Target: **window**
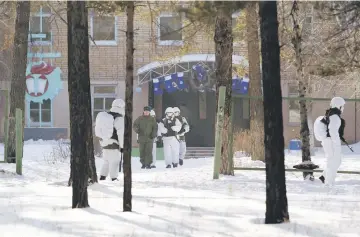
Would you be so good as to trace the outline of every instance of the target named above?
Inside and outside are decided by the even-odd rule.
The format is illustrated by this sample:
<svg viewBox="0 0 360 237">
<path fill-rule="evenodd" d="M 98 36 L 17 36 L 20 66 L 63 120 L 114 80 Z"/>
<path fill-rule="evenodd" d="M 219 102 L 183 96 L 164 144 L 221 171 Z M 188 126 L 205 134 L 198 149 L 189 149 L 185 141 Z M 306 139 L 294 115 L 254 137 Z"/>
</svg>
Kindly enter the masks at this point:
<svg viewBox="0 0 360 237">
<path fill-rule="evenodd" d="M 158 19 L 158 34 L 159 44 L 162 45 L 182 45 L 182 21 L 181 16 L 175 15 L 161 15 Z"/>
<path fill-rule="evenodd" d="M 309 9 L 308 7 L 308 12 L 305 17 L 302 24 L 302 35 L 304 39 L 308 39 L 311 35 L 313 32 L 313 12 L 314 10 L 312 5 Z"/>
<path fill-rule="evenodd" d="M 42 104 L 33 102 L 28 103 L 28 127 L 51 127 L 52 125 L 52 101 L 49 99 L 45 100 L 44 100 Z"/>
<path fill-rule="evenodd" d="M 100 45 L 115 45 L 117 44 L 116 35 L 116 17 L 114 16 L 92 16 L 91 19 L 91 34 L 92 38 L 91 43 L 93 44 L 92 40 L 95 41 L 95 44 Z"/>
<path fill-rule="evenodd" d="M 52 39 L 51 24 L 51 11 L 50 7 L 40 6 L 33 13 L 32 11 L 29 24 L 30 38 L 30 42 L 34 44 L 51 44 Z"/>
<path fill-rule="evenodd" d="M 99 86 L 95 85 L 97 86 L 93 86 L 93 119 L 95 120 L 96 117 L 99 112 L 106 111 L 110 110 L 113 100 L 117 98 L 116 93 L 116 86 L 114 85 L 110 85 L 102 86 L 104 85 Z"/>
<path fill-rule="evenodd" d="M 297 124 L 300 123 L 300 109 L 299 100 L 290 100 L 288 101 L 289 113 L 289 123 L 293 124 Z M 299 95 L 297 85 L 289 85 L 288 88 L 288 96 L 291 97 L 298 97 Z"/>
</svg>

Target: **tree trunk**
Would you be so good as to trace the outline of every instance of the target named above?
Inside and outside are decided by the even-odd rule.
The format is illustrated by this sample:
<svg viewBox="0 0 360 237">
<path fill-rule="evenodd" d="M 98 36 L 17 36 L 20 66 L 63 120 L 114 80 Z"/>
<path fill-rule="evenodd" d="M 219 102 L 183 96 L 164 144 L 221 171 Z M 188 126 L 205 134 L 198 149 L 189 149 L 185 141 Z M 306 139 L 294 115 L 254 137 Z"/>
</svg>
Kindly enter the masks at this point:
<svg viewBox="0 0 360 237">
<path fill-rule="evenodd" d="M 233 168 L 229 165 L 228 154 L 228 131 L 232 125 L 230 119 L 231 114 L 232 94 L 232 60 L 233 48 L 232 25 L 232 18 L 231 13 L 232 9 L 227 5 L 232 3 L 230 2 L 221 2 L 216 2 L 217 9 L 217 13 L 215 23 L 215 33 L 214 37 L 215 47 L 215 57 L 216 79 L 216 87 L 217 85 L 216 96 L 218 102 L 219 90 L 220 86 L 226 86 L 226 93 L 224 113 L 223 138 L 222 144 L 221 155 L 221 161 L 220 174 L 229 175 L 234 175 Z"/>
<path fill-rule="evenodd" d="M 266 169 L 266 213 L 265 224 L 288 222 L 289 220 L 288 207 L 286 191 L 285 175 L 284 154 L 283 120 L 282 113 L 282 99 L 280 73 L 280 50 L 278 36 L 277 5 L 276 1 L 265 1 L 259 3 L 261 38 L 262 68 L 262 75 L 264 100 L 263 104 L 264 108 L 265 155 Z"/>
<path fill-rule="evenodd" d="M 73 180 L 72 187 L 73 194 L 72 201 L 72 208 L 82 208 L 89 207 L 88 200 L 88 194 L 87 190 L 89 173 L 89 158 L 94 156 L 92 132 L 91 98 L 90 89 L 89 60 L 88 16 L 88 10 L 84 1 L 68 1 L 67 6 L 68 38 L 68 85 L 70 112 L 70 128 L 71 150 L 71 176 Z"/>
<path fill-rule="evenodd" d="M 16 18 L 15 25 L 14 46 L 12 62 L 12 75 L 10 97 L 10 104 L 8 144 L 6 150 L 7 148 L 7 155 L 10 159 L 6 160 L 11 163 L 15 163 L 15 156 L 16 158 L 15 149 L 15 112 L 16 108 L 20 108 L 23 112 L 23 117 L 24 119 L 25 104 L 26 82 L 25 83 L 26 73 L 27 60 L 28 44 L 29 22 L 30 14 L 30 1 L 18 1 L 16 4 Z"/>
<path fill-rule="evenodd" d="M 260 66 L 260 53 L 258 31 L 258 27 L 257 2 L 248 2 L 246 6 L 246 18 L 247 40 L 248 50 L 249 72 L 249 96 L 262 96 L 262 88 Z M 263 141 L 264 137 L 263 130 L 264 117 L 263 112 L 263 103 L 261 100 L 253 99 L 250 102 L 250 133 L 253 137 L 252 141 L 251 158 L 254 160 L 258 160 L 265 161 Z"/>
<path fill-rule="evenodd" d="M 312 118 L 312 105 L 309 105 L 308 108 L 308 115 L 309 113 L 308 119 L 307 117 L 309 127 L 310 141 L 310 156 L 314 156 L 315 154 L 315 147 L 314 132 L 314 128 L 313 126 L 314 122 Z"/>
<path fill-rule="evenodd" d="M 132 212 L 132 178 L 131 161 L 132 139 L 132 131 L 133 99 L 134 61 L 134 12 L 135 8 L 133 0 L 131 1 L 127 3 L 126 11 L 127 17 L 126 44 L 126 83 L 125 100 L 126 104 L 125 109 L 125 118 L 124 141 L 123 166 L 124 181 L 123 200 L 123 212 Z"/>
<path fill-rule="evenodd" d="M 298 90 L 300 98 L 304 98 L 307 93 L 308 84 L 304 77 L 304 74 L 302 58 L 302 47 L 301 30 L 299 25 L 298 10 L 299 10 L 297 1 L 294 1 L 292 7 L 291 14 L 293 22 L 293 33 L 292 42 L 295 52 L 295 56 L 296 72 L 295 76 L 298 83 Z M 302 161 L 311 161 L 310 150 L 310 133 L 308 124 L 307 111 L 307 105 L 305 100 L 299 100 L 300 110 L 300 134 L 302 146 L 301 148 L 302 152 Z M 313 175 L 313 172 L 304 172 L 303 175 L 304 179 L 308 175 Z"/>
</svg>

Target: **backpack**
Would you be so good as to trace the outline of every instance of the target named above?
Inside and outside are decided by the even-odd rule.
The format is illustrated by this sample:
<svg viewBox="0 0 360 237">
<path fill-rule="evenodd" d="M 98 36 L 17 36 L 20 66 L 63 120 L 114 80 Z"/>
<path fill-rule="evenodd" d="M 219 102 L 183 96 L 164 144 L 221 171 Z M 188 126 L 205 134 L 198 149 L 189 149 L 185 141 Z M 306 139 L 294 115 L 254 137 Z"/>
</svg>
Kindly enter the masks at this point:
<svg viewBox="0 0 360 237">
<path fill-rule="evenodd" d="M 342 141 L 346 143 L 346 139 L 345 141 L 344 136 L 345 120 L 339 115 L 341 115 L 341 111 L 339 109 L 335 108 L 331 108 L 331 109 L 326 110 L 325 116 L 321 116 L 317 118 L 314 124 L 314 132 L 315 138 L 319 141 L 323 141 L 325 138 L 330 137 L 328 126 L 330 121 L 329 117 L 333 115 L 338 115 L 341 120 L 341 124 L 339 130 L 339 136 Z"/>
<path fill-rule="evenodd" d="M 116 133 L 114 126 L 114 122 L 117 117 L 121 117 L 121 115 L 116 113 L 108 112 L 99 112 L 96 118 L 95 125 L 95 135 L 100 138 L 104 140 L 105 139 L 110 139 L 114 138 L 116 140 L 118 139 L 114 137 L 114 132 Z"/>
</svg>

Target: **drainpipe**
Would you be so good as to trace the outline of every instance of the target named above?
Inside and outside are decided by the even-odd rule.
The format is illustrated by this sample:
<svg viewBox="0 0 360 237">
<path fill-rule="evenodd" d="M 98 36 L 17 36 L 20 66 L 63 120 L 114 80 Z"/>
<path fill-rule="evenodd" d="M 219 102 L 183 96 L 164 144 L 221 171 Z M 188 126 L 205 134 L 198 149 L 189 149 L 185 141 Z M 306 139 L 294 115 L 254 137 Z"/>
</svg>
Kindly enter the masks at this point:
<svg viewBox="0 0 360 237">
<path fill-rule="evenodd" d="M 356 102 L 357 96 L 357 85 L 355 85 L 355 144 L 357 141 L 357 100 Z"/>
</svg>

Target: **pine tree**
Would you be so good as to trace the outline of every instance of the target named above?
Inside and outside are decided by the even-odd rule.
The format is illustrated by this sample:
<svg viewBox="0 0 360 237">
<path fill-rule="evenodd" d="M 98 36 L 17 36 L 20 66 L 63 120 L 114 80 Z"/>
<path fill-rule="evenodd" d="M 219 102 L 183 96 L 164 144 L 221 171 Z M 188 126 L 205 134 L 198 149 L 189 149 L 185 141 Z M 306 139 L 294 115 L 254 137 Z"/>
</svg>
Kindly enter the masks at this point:
<svg viewBox="0 0 360 237">
<path fill-rule="evenodd" d="M 134 2 L 128 1 L 126 8 L 127 19 L 126 42 L 126 83 L 125 100 L 126 104 L 125 111 L 125 119 L 124 142 L 123 167 L 124 179 L 123 204 L 123 212 L 132 212 L 132 179 L 131 160 L 132 138 L 132 129 L 133 101 L 134 61 L 134 17 L 135 9 Z"/>
<path fill-rule="evenodd" d="M 280 51 L 278 35 L 277 6 L 277 1 L 265 1 L 259 3 L 260 24 L 261 36 L 262 73 L 264 100 L 264 122 L 265 144 L 266 180 L 266 214 L 265 223 L 268 224 L 280 223 L 289 221 L 288 205 L 287 201 L 285 175 L 284 154 L 283 117 L 282 119 L 282 98 L 280 76 Z"/>
<path fill-rule="evenodd" d="M 14 48 L 12 62 L 12 75 L 10 97 L 10 112 L 9 117 L 14 119 L 9 119 L 9 126 L 8 143 L 7 150 L 8 162 L 15 163 L 15 119 L 15 114 L 16 108 L 22 109 L 23 113 L 25 108 L 25 104 L 26 82 L 25 83 L 27 61 L 28 45 L 29 24 L 30 14 L 30 1 L 18 1 L 16 4 L 16 19 L 15 23 Z"/>
<path fill-rule="evenodd" d="M 70 128 L 71 150 L 71 165 L 72 189 L 73 193 L 72 202 L 72 208 L 82 208 L 89 207 L 87 190 L 89 173 L 89 158 L 94 156 L 92 132 L 91 97 L 90 90 L 89 57 L 88 15 L 88 10 L 84 1 L 68 1 L 67 6 L 68 38 L 68 85 L 70 112 Z"/>
</svg>

